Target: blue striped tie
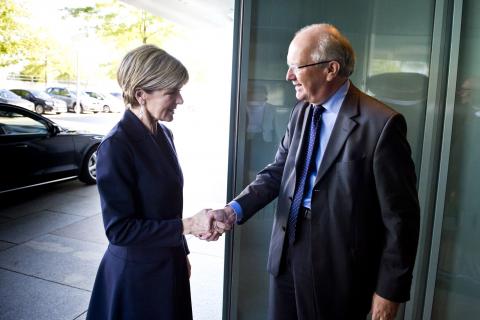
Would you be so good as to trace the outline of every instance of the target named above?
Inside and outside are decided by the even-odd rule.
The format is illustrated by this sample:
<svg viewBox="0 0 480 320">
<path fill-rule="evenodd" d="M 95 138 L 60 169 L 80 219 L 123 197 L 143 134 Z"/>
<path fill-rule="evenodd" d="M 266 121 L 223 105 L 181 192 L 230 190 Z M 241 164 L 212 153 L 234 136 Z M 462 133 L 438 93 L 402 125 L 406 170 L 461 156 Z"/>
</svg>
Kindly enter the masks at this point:
<svg viewBox="0 0 480 320">
<path fill-rule="evenodd" d="M 310 165 L 315 147 L 318 143 L 321 121 L 321 116 L 325 109 L 323 106 L 313 106 L 313 111 L 310 117 L 310 123 L 308 135 L 308 144 L 304 146 L 304 151 L 305 156 L 303 159 L 304 162 L 302 167 L 297 167 L 301 168 L 300 175 L 298 179 L 292 203 L 288 220 L 288 225 L 287 229 L 290 243 L 294 243 L 295 239 L 296 224 L 300 207 L 302 203 L 306 181 L 310 172 L 311 165 Z"/>
</svg>

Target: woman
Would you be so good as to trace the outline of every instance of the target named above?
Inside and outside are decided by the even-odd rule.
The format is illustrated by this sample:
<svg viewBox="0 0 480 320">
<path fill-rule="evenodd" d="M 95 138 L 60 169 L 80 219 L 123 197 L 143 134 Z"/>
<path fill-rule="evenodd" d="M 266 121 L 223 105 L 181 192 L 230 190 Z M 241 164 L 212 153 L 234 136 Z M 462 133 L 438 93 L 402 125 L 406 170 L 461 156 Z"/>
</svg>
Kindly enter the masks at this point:
<svg viewBox="0 0 480 320">
<path fill-rule="evenodd" d="M 94 286 L 87 316 L 88 320 L 127 319 L 192 319 L 189 279 L 190 265 L 187 256 L 189 252 L 184 234 L 200 235 L 211 230 L 212 219 L 205 209 L 192 217 L 182 220 L 183 177 L 176 155 L 171 132 L 157 121 L 172 121 L 176 105 L 184 103 L 179 89 L 188 81 L 188 72 L 180 62 L 164 51 L 152 45 L 144 45 L 126 54 L 118 70 L 117 77 L 127 108 L 123 117 L 105 138 L 98 149 L 97 180 L 100 195 L 104 224 L 109 245 L 100 265 Z"/>
</svg>

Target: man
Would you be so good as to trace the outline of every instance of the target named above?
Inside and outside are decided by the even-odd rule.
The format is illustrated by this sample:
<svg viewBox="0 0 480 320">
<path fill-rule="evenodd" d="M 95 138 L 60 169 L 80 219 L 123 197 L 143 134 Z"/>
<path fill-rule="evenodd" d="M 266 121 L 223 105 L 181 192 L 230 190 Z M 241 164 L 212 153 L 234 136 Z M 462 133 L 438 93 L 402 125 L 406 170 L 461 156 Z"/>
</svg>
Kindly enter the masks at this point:
<svg viewBox="0 0 480 320">
<path fill-rule="evenodd" d="M 288 49 L 288 68 L 286 79 L 294 85 L 298 102 L 292 112 L 285 135 L 280 144 L 273 162 L 257 174 L 257 178 L 223 209 L 213 211 L 219 232 L 230 228 L 232 222 L 243 223 L 278 196 L 278 204 L 271 239 L 268 263 L 268 269 L 271 274 L 269 301 L 269 319 L 329 319 L 364 319 L 371 309 L 373 320 L 393 320 L 400 302 L 408 301 L 419 231 L 419 208 L 414 168 L 410 148 L 406 139 L 406 124 L 403 116 L 376 100 L 359 91 L 348 79 L 354 69 L 354 53 L 349 41 L 334 27 L 325 23 L 306 27 L 297 32 Z M 216 239 L 220 234 L 212 234 L 209 239 Z"/>
</svg>

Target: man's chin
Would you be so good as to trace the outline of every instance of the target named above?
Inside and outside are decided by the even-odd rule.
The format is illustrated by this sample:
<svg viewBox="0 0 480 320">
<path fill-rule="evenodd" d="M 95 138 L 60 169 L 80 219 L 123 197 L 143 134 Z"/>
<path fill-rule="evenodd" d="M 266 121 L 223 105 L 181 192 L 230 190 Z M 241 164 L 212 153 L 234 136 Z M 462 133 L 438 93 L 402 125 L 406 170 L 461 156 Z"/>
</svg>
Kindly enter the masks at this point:
<svg viewBox="0 0 480 320">
<path fill-rule="evenodd" d="M 306 96 L 302 93 L 298 93 L 297 91 L 296 95 L 296 99 L 299 101 L 306 101 L 308 100 Z"/>
</svg>

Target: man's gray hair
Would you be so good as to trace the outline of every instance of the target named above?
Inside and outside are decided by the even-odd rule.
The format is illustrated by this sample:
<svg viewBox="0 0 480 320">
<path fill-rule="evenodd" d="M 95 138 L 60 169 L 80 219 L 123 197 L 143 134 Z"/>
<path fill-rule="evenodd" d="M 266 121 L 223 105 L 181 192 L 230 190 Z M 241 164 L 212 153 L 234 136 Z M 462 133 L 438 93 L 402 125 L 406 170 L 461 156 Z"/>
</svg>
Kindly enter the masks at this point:
<svg viewBox="0 0 480 320">
<path fill-rule="evenodd" d="M 329 60 L 336 60 L 340 65 L 339 75 L 342 76 L 348 77 L 353 73 L 355 64 L 355 54 L 350 42 L 337 28 L 332 25 L 324 23 L 319 24 L 312 24 L 301 29 L 295 34 L 297 35 L 304 32 L 314 32 L 317 39 L 317 43 L 312 52 L 311 57 L 314 62 Z"/>
<path fill-rule="evenodd" d="M 119 66 L 117 73 L 117 80 L 123 92 L 123 98 L 126 105 L 132 107 L 138 106 L 139 104 L 135 96 L 136 91 L 140 89 L 150 93 L 156 90 L 179 88 L 183 86 L 188 80 L 189 76 L 187 70 L 183 64 L 165 51 L 153 45 L 142 45 L 126 54 Z"/>
</svg>

